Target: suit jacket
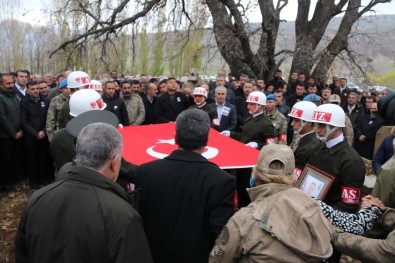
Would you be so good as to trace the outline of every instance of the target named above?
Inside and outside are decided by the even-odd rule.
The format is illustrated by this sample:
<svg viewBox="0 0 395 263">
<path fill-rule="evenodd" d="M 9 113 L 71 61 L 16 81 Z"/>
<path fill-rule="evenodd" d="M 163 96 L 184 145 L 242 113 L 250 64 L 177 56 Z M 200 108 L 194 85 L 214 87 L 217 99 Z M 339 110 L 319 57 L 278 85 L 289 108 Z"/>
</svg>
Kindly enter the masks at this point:
<svg viewBox="0 0 395 263">
<path fill-rule="evenodd" d="M 233 197 L 235 189 L 235 182 L 233 177 L 205 158 L 201 155 L 194 152 L 182 150 L 175 150 L 168 157 L 139 166 L 137 173 L 135 185 L 139 192 L 140 211 L 153 256 L 155 262 L 193 262 L 208 262 L 208 257 L 216 239 L 232 214 L 234 209 Z"/>
<path fill-rule="evenodd" d="M 229 130 L 230 131 L 234 131 L 236 127 L 237 123 L 237 117 L 236 110 L 235 106 L 231 104 L 226 102 L 221 116 L 217 116 L 222 120 L 220 120 L 220 124 L 219 131 Z M 217 111 L 217 105 L 215 101 L 214 103 L 210 104 L 211 107 Z"/>
<path fill-rule="evenodd" d="M 367 159 L 372 160 L 373 158 L 373 154 L 376 135 L 377 131 L 380 129 L 383 124 L 383 120 L 378 116 L 372 118 L 370 114 L 368 115 L 364 115 L 360 124 L 356 130 L 354 142 L 354 148 L 358 153 L 361 156 Z M 364 141 L 360 141 L 359 138 L 362 135 L 366 136 Z"/>
<path fill-rule="evenodd" d="M 184 94 L 180 92 L 176 92 L 174 95 L 175 97 L 175 104 L 173 105 L 171 100 L 171 96 L 167 93 L 160 95 L 157 100 L 155 108 L 156 118 L 157 123 L 165 123 L 173 121 L 175 121 L 178 115 L 183 111 L 189 107 L 187 98 Z"/>
</svg>

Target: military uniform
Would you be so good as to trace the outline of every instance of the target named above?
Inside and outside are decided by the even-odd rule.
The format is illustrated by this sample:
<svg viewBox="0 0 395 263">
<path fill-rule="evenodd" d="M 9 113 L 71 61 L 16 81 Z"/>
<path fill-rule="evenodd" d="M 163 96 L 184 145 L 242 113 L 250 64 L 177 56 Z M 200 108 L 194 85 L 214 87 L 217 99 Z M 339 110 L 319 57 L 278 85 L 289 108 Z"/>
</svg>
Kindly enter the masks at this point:
<svg viewBox="0 0 395 263">
<path fill-rule="evenodd" d="M 248 190 L 250 196 L 253 202 L 247 207 L 242 209 L 229 219 L 210 254 L 209 262 L 319 262 L 328 257 L 332 254 L 332 247 L 330 243 L 331 232 L 317 202 L 301 191 L 288 185 L 273 183 L 267 183 Z"/>
<path fill-rule="evenodd" d="M 133 94 L 128 98 L 125 98 L 122 93 L 121 93 L 120 97 L 123 99 L 125 104 L 129 119 L 129 124 L 132 125 L 140 125 L 144 122 L 145 118 L 145 109 L 144 104 L 142 99 L 139 95 Z"/>
<path fill-rule="evenodd" d="M 334 235 L 332 241 L 334 247 L 343 253 L 364 262 L 390 263 L 395 262 L 395 209 L 388 208 L 378 221 L 379 224 L 391 231 L 385 240 L 377 239 L 371 239 L 364 237 L 342 232 L 339 229 Z"/>
<path fill-rule="evenodd" d="M 315 148 L 317 148 L 320 143 L 319 139 L 317 138 L 316 134 L 313 130 L 310 134 L 306 134 L 299 139 L 295 150 L 294 149 L 295 163 L 296 169 L 302 171 L 308 162 Z M 295 136 L 294 139 L 296 139 Z"/>
<path fill-rule="evenodd" d="M 59 129 L 59 119 L 60 113 L 64 105 L 69 99 L 62 94 L 60 94 L 52 99 L 49 106 L 47 114 L 46 125 L 46 133 L 50 142 L 52 141 L 55 131 Z"/>
<path fill-rule="evenodd" d="M 188 108 L 195 108 L 200 109 L 206 112 L 209 116 L 211 124 L 212 124 L 211 127 L 217 129 L 215 130 L 219 130 L 219 124 L 217 111 L 210 106 L 207 103 L 203 105 L 205 106 L 199 107 L 195 104 L 196 105 L 192 105 Z M 216 124 L 215 125 L 213 121 L 216 119 L 217 119 L 218 123 Z"/>
<path fill-rule="evenodd" d="M 230 132 L 230 137 L 239 141 L 245 144 L 252 142 L 256 142 L 258 146 L 258 149 L 260 149 L 266 144 L 270 143 L 274 143 L 274 133 L 275 135 L 274 127 L 270 120 L 263 113 L 255 117 L 250 116 L 244 121 L 242 133 L 234 132 Z M 251 168 L 247 168 L 243 169 L 236 169 L 236 182 L 238 199 L 238 203 L 239 207 L 243 207 L 249 204 L 250 200 L 246 191 L 246 188 L 249 187 L 249 181 L 251 173 Z"/>
<path fill-rule="evenodd" d="M 270 114 L 266 112 L 266 116 L 270 119 L 274 127 L 275 135 L 275 143 L 280 144 L 287 144 L 287 124 L 288 126 L 287 118 L 281 113 L 276 109 L 275 109 L 274 113 Z"/>
<path fill-rule="evenodd" d="M 313 166 L 335 177 L 335 179 L 325 199 L 326 203 L 341 211 L 353 213 L 357 212 L 358 208 L 360 193 L 360 188 L 362 187 L 365 177 L 366 169 L 363 160 L 347 142 L 348 141 L 343 140 L 329 149 L 327 148 L 325 143 L 317 147 L 313 152 L 308 163 Z"/>
<path fill-rule="evenodd" d="M 354 131 L 352 123 L 348 115 L 345 115 L 345 127 L 343 129 L 343 133 L 346 139 L 349 144 L 349 145 L 353 145 L 352 144 L 354 140 Z"/>
<path fill-rule="evenodd" d="M 230 132 L 230 137 L 239 141 L 243 143 L 256 142 L 258 145 L 258 149 L 261 149 L 265 144 L 274 142 L 274 136 L 275 134 L 274 127 L 270 120 L 262 113 L 256 117 L 250 116 L 244 121 L 242 133 L 234 132 Z"/>
</svg>

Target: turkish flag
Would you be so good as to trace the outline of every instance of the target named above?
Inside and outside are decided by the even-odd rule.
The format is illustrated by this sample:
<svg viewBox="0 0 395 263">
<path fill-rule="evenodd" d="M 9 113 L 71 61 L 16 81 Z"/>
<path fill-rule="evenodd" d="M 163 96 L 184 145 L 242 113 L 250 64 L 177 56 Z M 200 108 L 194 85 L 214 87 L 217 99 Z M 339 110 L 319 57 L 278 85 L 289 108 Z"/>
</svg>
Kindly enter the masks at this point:
<svg viewBox="0 0 395 263">
<path fill-rule="evenodd" d="M 124 145 L 123 154 L 124 159 L 138 165 L 158 159 L 162 159 L 178 148 L 174 141 L 175 129 L 175 122 L 171 123 L 151 125 L 133 126 L 127 126 L 119 129 L 123 137 L 123 141 Z M 223 135 L 211 128 L 208 143 L 202 155 L 206 157 L 209 161 L 214 163 L 223 169 L 254 167 L 259 154 L 258 150 L 244 145 L 244 144 Z"/>
</svg>

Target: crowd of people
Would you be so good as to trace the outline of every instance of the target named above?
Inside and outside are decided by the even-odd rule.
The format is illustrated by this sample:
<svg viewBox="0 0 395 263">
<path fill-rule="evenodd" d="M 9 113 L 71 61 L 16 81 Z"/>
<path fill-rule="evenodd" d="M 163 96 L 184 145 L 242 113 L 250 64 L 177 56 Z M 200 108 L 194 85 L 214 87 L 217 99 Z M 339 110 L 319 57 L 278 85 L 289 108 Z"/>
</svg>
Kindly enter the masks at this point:
<svg viewBox="0 0 395 263">
<path fill-rule="evenodd" d="M 130 259 L 139 262 L 235 262 L 249 261 L 290 262 L 321 261 L 338 262 L 342 251 L 362 260 L 366 257 L 377 262 L 393 262 L 395 255 L 394 210 L 373 196 L 362 197 L 361 190 L 366 172 L 362 157 L 373 161 L 373 168 L 379 173 L 382 165 L 393 156 L 393 134 L 386 138 L 377 153 L 373 154 L 376 133 L 387 120 L 378 114 L 377 101 L 388 94 L 354 90 L 347 87 L 347 79 L 334 77 L 330 84 L 326 75 L 318 80 L 300 73 L 292 73 L 288 84 L 278 69 L 266 84 L 263 79 L 251 80 L 246 74 L 234 79 L 221 69 L 214 81 L 205 83 L 193 69 L 183 84 L 174 77 L 160 78 L 126 78 L 116 72 L 92 80 L 87 73 L 80 71 L 67 71 L 55 78 L 48 74 L 41 78 L 24 70 L 0 75 L 0 113 L 1 181 L 2 191 L 13 197 L 14 183 L 26 176 L 34 192 L 23 213 L 16 241 L 16 262 L 90 261 L 101 262 L 123 262 Z M 151 162 L 138 167 L 122 158 L 122 139 L 115 126 L 146 125 L 176 121 L 175 141 L 179 148 L 164 159 Z M 255 167 L 224 171 L 201 155 L 207 144 L 210 128 L 261 151 Z M 292 187 L 307 164 L 334 177 L 334 181 L 323 201 L 315 200 L 311 195 Z M 380 241 L 355 236 L 370 230 L 376 222 L 387 227 L 387 235 Z M 133 183 L 136 190 L 128 194 L 123 186 L 124 181 Z M 362 250 L 368 245 L 376 249 Z"/>
</svg>

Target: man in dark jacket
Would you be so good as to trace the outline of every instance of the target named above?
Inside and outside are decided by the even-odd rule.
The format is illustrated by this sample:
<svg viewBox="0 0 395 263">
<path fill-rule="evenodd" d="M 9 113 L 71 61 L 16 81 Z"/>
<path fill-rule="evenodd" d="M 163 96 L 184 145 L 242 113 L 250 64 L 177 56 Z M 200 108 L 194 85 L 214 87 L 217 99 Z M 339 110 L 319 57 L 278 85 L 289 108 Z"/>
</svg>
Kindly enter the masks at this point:
<svg viewBox="0 0 395 263">
<path fill-rule="evenodd" d="M 43 184 L 51 180 L 49 170 L 47 167 L 49 152 L 49 142 L 45 131 L 46 123 L 46 117 L 49 106 L 49 101 L 39 95 L 39 86 L 37 82 L 32 81 L 27 83 L 27 96 L 21 100 L 20 105 L 21 109 L 22 129 L 24 133 L 24 142 L 26 157 L 26 163 L 31 188 L 36 190 L 39 184 Z"/>
<path fill-rule="evenodd" d="M 12 75 L 0 74 L 0 157 L 0 183 L 4 192 L 9 193 L 13 191 L 13 181 L 17 175 L 17 171 L 18 167 L 15 163 L 18 157 L 17 148 L 18 142 L 23 137 L 23 133 L 21 126 L 20 106 L 14 92 L 14 85 Z"/>
<path fill-rule="evenodd" d="M 174 122 L 179 114 L 189 106 L 187 97 L 182 93 L 177 91 L 177 81 L 173 77 L 167 79 L 167 92 L 158 97 L 155 108 L 156 119 L 157 123 L 161 123 Z"/>
<path fill-rule="evenodd" d="M 207 144 L 210 126 L 210 121 L 207 113 L 197 109 L 188 109 L 177 116 L 175 142 L 180 147 L 162 160 L 157 160 L 143 165 L 138 168 L 136 180 L 136 189 L 140 189 L 140 210 L 153 256 L 155 262 L 170 262 L 179 263 L 207 262 L 209 254 L 217 237 L 232 214 L 234 209 L 233 198 L 235 187 L 233 177 L 202 156 Z"/>
<path fill-rule="evenodd" d="M 122 138 L 117 129 L 108 124 L 94 123 L 82 129 L 77 139 L 75 167 L 72 168 L 65 180 L 51 184 L 35 192 L 29 200 L 23 212 L 15 242 L 16 262 L 44 263 L 56 262 L 152 262 L 149 247 L 144 231 L 140 215 L 133 207 L 127 194 L 115 183 L 120 168 L 122 149 Z"/>
<path fill-rule="evenodd" d="M 125 103 L 122 98 L 118 97 L 120 96 L 115 96 L 116 90 L 116 85 L 114 81 L 107 81 L 103 89 L 104 94 L 102 95 L 103 100 L 107 105 L 108 106 L 104 109 L 113 113 L 118 117 L 119 121 L 119 123 L 123 125 L 124 126 L 128 126 L 130 125 L 129 120 L 127 109 Z"/>
</svg>

